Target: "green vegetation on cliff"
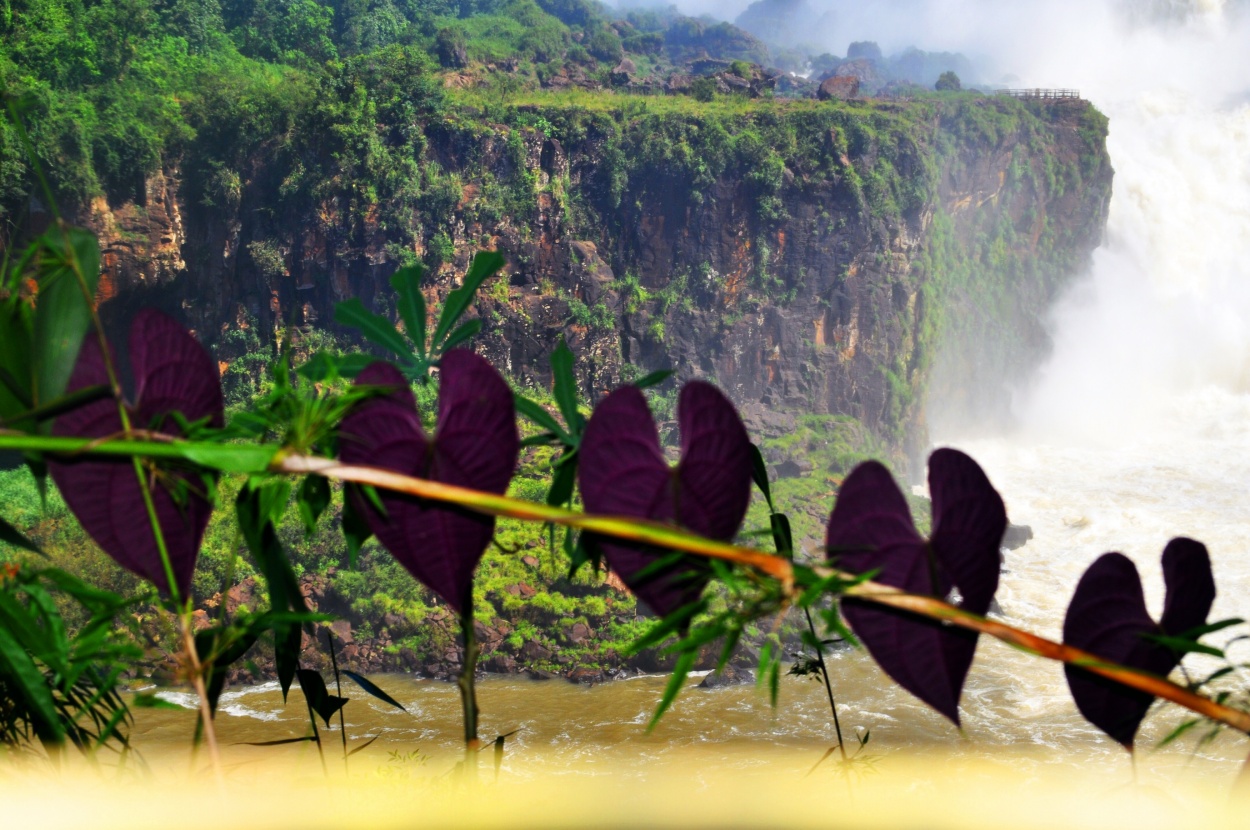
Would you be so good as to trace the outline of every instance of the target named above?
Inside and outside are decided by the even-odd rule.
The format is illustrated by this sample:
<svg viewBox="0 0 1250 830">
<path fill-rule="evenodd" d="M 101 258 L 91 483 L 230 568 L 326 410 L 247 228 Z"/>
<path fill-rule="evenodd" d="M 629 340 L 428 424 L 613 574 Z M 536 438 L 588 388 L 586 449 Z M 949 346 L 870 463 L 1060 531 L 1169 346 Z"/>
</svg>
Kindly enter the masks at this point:
<svg viewBox="0 0 1250 830">
<path fill-rule="evenodd" d="M 124 318 L 133 302 L 158 303 L 184 316 L 217 354 L 230 403 L 243 408 L 265 387 L 262 371 L 280 341 L 308 351 L 330 344 L 334 303 L 351 296 L 395 320 L 387 278 L 397 267 L 423 262 L 431 301 L 450 290 L 470 253 L 485 246 L 503 251 L 509 270 L 485 288 L 475 309 L 485 324 L 478 346 L 527 389 L 547 385 L 547 353 L 564 336 L 578 356 L 588 399 L 655 368 L 716 380 L 739 404 L 775 472 L 778 505 L 793 516 L 798 540 L 818 545 L 830 495 L 855 462 L 870 455 L 904 463 L 924 442 L 925 396 L 940 396 L 949 409 L 985 416 L 996 404 L 980 396 L 1045 347 L 1038 314 L 1096 243 L 1105 215 L 1109 176 L 1103 116 L 1082 101 L 1051 104 L 967 92 L 909 93 L 905 98 L 838 101 L 784 98 L 759 87 L 760 44 L 734 28 L 645 11 L 618 19 L 577 0 L 466 3 L 216 0 L 14 0 L 0 23 L 0 86 L 23 99 L 23 117 L 61 204 L 104 236 L 110 292 L 102 313 Z M 554 580 L 542 533 L 505 522 L 478 582 L 480 623 L 508 622 L 500 654 L 544 670 L 564 626 L 587 625 L 558 650 L 586 666 L 611 666 L 639 629 L 632 597 L 601 584 Z M 391 659 L 407 649 L 424 661 L 442 657 L 449 629 L 417 625 L 439 611 L 390 559 L 366 550 L 360 573 L 336 569 L 328 599 Z M 36 497 L 12 473 L 3 473 L 0 496 L 29 509 L 44 545 L 96 583 L 133 590 L 89 545 L 59 503 L 35 522 Z M 0 243 L 37 224 L 31 172 L 9 122 L 0 120 Z M 282 538 L 308 577 L 344 564 L 331 519 L 309 538 L 293 519 Z M 206 544 L 195 595 L 208 598 L 226 583 L 236 541 L 214 524 Z M 692 67 L 701 49 L 724 58 L 699 85 L 661 91 L 630 79 Z M 666 432 L 672 432 L 673 384 L 653 398 Z M 543 459 L 534 453 L 516 487 L 536 486 Z M 167 271 L 154 268 L 161 244 L 174 248 Z"/>
</svg>

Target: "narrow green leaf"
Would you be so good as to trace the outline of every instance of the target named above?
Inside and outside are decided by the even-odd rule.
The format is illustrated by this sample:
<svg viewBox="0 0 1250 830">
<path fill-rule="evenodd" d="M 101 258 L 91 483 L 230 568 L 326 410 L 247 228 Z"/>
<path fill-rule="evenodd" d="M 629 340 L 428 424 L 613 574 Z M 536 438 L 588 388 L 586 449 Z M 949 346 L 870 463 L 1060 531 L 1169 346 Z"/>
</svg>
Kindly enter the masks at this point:
<svg viewBox="0 0 1250 830">
<path fill-rule="evenodd" d="M 69 642 L 63 618 L 52 597 L 44 588 L 32 582 L 24 586 L 24 592 L 30 601 L 32 609 L 38 609 L 40 621 L 47 634 L 50 644 L 57 655 L 69 653 Z"/>
<path fill-rule="evenodd" d="M 232 745 L 239 745 L 261 747 L 266 747 L 284 745 L 305 742 L 310 742 L 315 740 L 314 736 L 309 735 L 307 736 L 299 737 L 257 742 L 237 742 Z"/>
<path fill-rule="evenodd" d="M 36 394 L 35 405 L 41 405 L 59 398 L 64 392 L 81 346 L 92 320 L 92 309 L 100 272 L 100 253 L 95 235 L 84 229 L 61 225 L 49 229 L 43 236 L 43 253 L 39 259 L 38 292 L 34 318 L 34 375 Z"/>
<path fill-rule="evenodd" d="M 298 669 L 296 675 L 301 688 L 313 710 L 320 715 L 328 728 L 330 719 L 335 714 L 349 701 L 345 698 L 330 695 L 319 672 L 306 669 Z"/>
<path fill-rule="evenodd" d="M 576 479 L 577 468 L 575 464 L 565 464 L 556 467 L 546 499 L 546 504 L 555 506 L 567 504 L 571 500 Z"/>
<path fill-rule="evenodd" d="M 1219 657 L 1224 657 L 1223 650 L 1187 639 L 1157 635 L 1143 635 L 1146 639 L 1164 646 L 1178 653 L 1199 653 Z"/>
<path fill-rule="evenodd" d="M 1201 719 L 1191 719 L 1183 722 L 1174 729 L 1166 736 L 1156 744 L 1156 749 L 1162 748 L 1183 736 L 1186 733 L 1201 723 Z"/>
<path fill-rule="evenodd" d="M 729 628 L 726 633 L 724 642 L 715 669 L 718 673 L 729 662 L 740 639 L 742 632 L 742 628 L 735 626 Z"/>
<path fill-rule="evenodd" d="M 1231 618 L 1199 626 L 1176 635 L 1182 639 L 1195 641 L 1208 634 L 1216 632 L 1232 626 L 1243 624 L 1245 620 L 1238 618 Z"/>
<path fill-rule="evenodd" d="M 445 353 L 467 341 L 478 334 L 482 328 L 482 323 L 480 319 L 471 319 L 458 327 L 451 333 L 441 347 L 440 352 Z"/>
<path fill-rule="evenodd" d="M 426 308 L 420 285 L 424 271 L 421 266 L 415 265 L 398 270 L 391 278 L 390 282 L 398 297 L 397 309 L 401 318 L 404 322 L 409 338 L 415 346 L 417 355 L 423 358 L 427 356 L 426 343 Z"/>
<path fill-rule="evenodd" d="M 0 518 L 0 541 L 29 552 L 48 558 L 47 554 L 35 543 L 2 518 Z"/>
<path fill-rule="evenodd" d="M 648 725 L 647 730 L 652 731 L 656 726 L 665 712 L 669 709 L 684 685 L 690 671 L 693 667 L 698 654 L 693 651 L 683 653 L 679 656 L 656 711 Z"/>
<path fill-rule="evenodd" d="M 634 385 L 641 389 L 652 387 L 662 383 L 675 373 L 670 369 L 664 370 L 657 370 L 650 373 L 635 381 Z"/>
<path fill-rule="evenodd" d="M 272 517 L 280 509 L 278 496 L 290 489 L 272 483 L 257 487 L 248 484 L 241 488 L 235 505 L 239 526 L 250 551 L 266 581 L 272 606 L 275 611 L 307 612 L 308 608 L 290 563 L 277 537 Z M 299 625 L 285 622 L 276 622 L 272 625 L 275 641 L 275 665 L 285 700 L 297 668 L 302 637 Z"/>
<path fill-rule="evenodd" d="M 503 256 L 497 252 L 479 252 L 474 258 L 461 286 L 450 292 L 444 304 L 433 338 L 435 344 L 442 344 L 446 336 L 453 328 L 467 309 L 478 289 L 485 280 L 500 270 L 504 264 Z M 439 348 L 440 353 L 446 348 Z"/>
<path fill-rule="evenodd" d="M 369 355 L 354 353 L 343 355 L 336 355 L 321 349 L 296 370 L 296 374 L 315 383 L 324 382 L 338 378 L 353 379 L 377 358 Z"/>
<path fill-rule="evenodd" d="M 373 683 L 363 676 L 353 671 L 343 670 L 342 674 L 353 680 L 358 685 L 367 693 L 403 711 L 407 711 L 404 706 L 399 703 L 392 697 Z"/>
<path fill-rule="evenodd" d="M 573 370 L 574 356 L 562 337 L 560 342 L 552 353 L 550 360 L 553 379 L 553 393 L 560 411 L 564 418 L 571 436 L 581 436 L 582 417 L 578 411 L 577 404 L 578 399 L 576 379 Z"/>
<path fill-rule="evenodd" d="M 381 736 L 376 736 L 371 738 L 360 746 L 354 748 L 346 754 L 348 758 L 362 751 L 376 741 Z"/>
<path fill-rule="evenodd" d="M 60 415 L 112 395 L 108 386 L 98 385 L 84 388 L 45 404 L 13 415 L 1 420 L 0 424 L 8 425 L 26 422 L 35 423 L 53 419 Z"/>
<path fill-rule="evenodd" d="M 40 738 L 48 743 L 59 744 L 64 740 L 65 732 L 59 716 L 47 681 L 27 652 L 4 627 L 0 627 L 0 663 L 17 688 L 11 688 L 10 693 L 17 693 L 25 700 L 28 708 L 35 720 L 33 725 Z"/>
<path fill-rule="evenodd" d="M 6 300 L 0 300 L 0 418 L 10 418 L 33 408 L 33 381 L 31 375 L 34 349 L 32 323 L 30 310 L 16 293 Z"/>
<path fill-rule="evenodd" d="M 662 641 L 671 635 L 684 629 L 695 616 L 706 609 L 708 603 L 704 598 L 681 607 L 662 619 L 640 638 L 630 645 L 628 649 L 631 654 L 636 654 Z"/>
<path fill-rule="evenodd" d="M 239 444 L 226 444 L 211 442 L 181 442 L 177 445 L 182 456 L 195 464 L 228 473 L 252 474 L 265 472 L 274 456 L 280 448 L 272 445 L 243 443 Z"/>
<path fill-rule="evenodd" d="M 537 403 L 518 393 L 513 396 L 517 412 L 541 428 L 555 435 L 565 445 L 573 444 L 568 433 L 564 428 L 547 410 Z"/>
<path fill-rule="evenodd" d="M 301 483 L 297 493 L 297 507 L 306 532 L 310 536 L 315 532 L 317 521 L 329 506 L 331 499 L 331 487 L 329 482 L 326 478 L 315 475 L 307 475 Z"/>
<path fill-rule="evenodd" d="M 367 310 L 358 297 L 336 304 L 334 322 L 357 329 L 369 341 L 392 353 L 398 357 L 412 363 L 417 362 L 417 357 L 403 336 L 388 319 Z"/>
<path fill-rule="evenodd" d="M 758 446 L 752 442 L 751 446 L 752 466 L 752 474 L 754 482 L 764 495 L 769 508 L 770 513 L 776 513 L 772 498 L 770 484 L 766 465 Z"/>
<path fill-rule="evenodd" d="M 794 556 L 794 548 L 790 524 L 787 515 L 779 513 L 772 513 L 769 518 L 776 550 L 779 555 L 792 560 Z"/>
<path fill-rule="evenodd" d="M 359 551 L 373 534 L 367 522 L 357 509 L 355 499 L 350 492 L 355 490 L 355 485 L 348 485 L 344 490 L 343 506 L 341 524 L 347 548 L 349 566 L 354 570 L 357 566 Z"/>
</svg>

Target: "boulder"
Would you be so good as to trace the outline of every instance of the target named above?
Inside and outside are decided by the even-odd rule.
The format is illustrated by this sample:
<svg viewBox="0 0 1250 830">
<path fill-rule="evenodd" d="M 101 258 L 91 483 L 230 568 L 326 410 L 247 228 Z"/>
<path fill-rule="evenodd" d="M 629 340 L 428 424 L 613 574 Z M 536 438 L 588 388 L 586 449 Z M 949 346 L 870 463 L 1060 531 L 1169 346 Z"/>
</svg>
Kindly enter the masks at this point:
<svg viewBox="0 0 1250 830">
<path fill-rule="evenodd" d="M 816 95 L 819 100 L 848 100 L 858 96 L 860 82 L 858 78 L 850 75 L 835 75 L 824 80 L 817 89 Z"/>
<path fill-rule="evenodd" d="M 754 680 L 754 673 L 748 669 L 737 668 L 732 663 L 724 667 L 721 671 L 712 673 L 705 676 L 697 687 L 703 689 L 712 689 L 749 683 Z"/>
<path fill-rule="evenodd" d="M 1024 525 L 1008 524 L 1006 529 L 1000 546 L 1011 551 L 1022 547 L 1032 539 L 1034 534 L 1030 526 Z"/>
</svg>

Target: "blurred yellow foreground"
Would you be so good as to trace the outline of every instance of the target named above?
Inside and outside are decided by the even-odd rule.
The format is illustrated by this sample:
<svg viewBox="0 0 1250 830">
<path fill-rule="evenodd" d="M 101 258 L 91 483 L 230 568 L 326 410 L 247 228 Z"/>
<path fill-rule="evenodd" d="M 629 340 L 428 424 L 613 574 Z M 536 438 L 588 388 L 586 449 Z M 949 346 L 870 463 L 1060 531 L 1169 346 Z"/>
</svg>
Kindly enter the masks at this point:
<svg viewBox="0 0 1250 830">
<path fill-rule="evenodd" d="M 301 751 L 290 764 L 259 757 L 249 760 L 228 757 L 220 786 L 203 766 L 192 776 L 185 757 L 153 761 L 145 774 L 77 768 L 56 774 L 44 769 L 0 766 L 0 824 L 5 830 L 59 828 L 165 828 L 217 830 L 240 828 L 312 828 L 523 827 L 559 828 L 664 827 L 809 827 L 1024 830 L 1028 828 L 1250 828 L 1250 802 L 1229 799 L 1233 780 L 1226 765 L 1208 775 L 1192 766 L 1140 772 L 1136 784 L 1126 758 L 1123 775 L 1033 763 L 1028 756 L 975 759 L 951 755 L 894 754 L 848 767 L 827 761 L 806 777 L 812 759 L 794 751 L 752 756 L 747 766 L 695 753 L 616 773 L 597 764 L 591 772 L 527 759 L 522 767 L 506 762 L 497 780 L 489 749 L 483 753 L 476 786 L 454 773 L 454 758 L 404 766 L 384 756 L 355 755 L 350 774 L 329 751 L 325 773 L 314 755 Z"/>
</svg>

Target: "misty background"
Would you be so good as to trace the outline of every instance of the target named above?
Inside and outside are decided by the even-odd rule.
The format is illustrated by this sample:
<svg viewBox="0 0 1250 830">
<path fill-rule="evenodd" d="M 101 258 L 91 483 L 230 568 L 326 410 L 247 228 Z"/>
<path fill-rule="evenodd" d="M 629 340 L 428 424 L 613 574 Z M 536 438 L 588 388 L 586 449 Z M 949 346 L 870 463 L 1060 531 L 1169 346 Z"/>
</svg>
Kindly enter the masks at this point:
<svg viewBox="0 0 1250 830">
<path fill-rule="evenodd" d="M 1250 391 L 1250 117 L 1250 0 L 882 0 L 876 3 L 847 0 L 683 0 L 679 11 L 736 23 L 766 42 L 775 56 L 786 48 L 843 58 L 874 41 L 887 61 L 912 50 L 944 54 L 966 85 L 1076 88 L 1111 118 L 1108 146 L 1116 173 L 1108 229 L 1088 274 L 1081 274 L 1051 312 L 1052 354 L 1034 377 L 1020 379 L 1012 393 L 1018 430 L 1042 438 L 1091 443 L 1120 440 L 1141 430 L 1174 434 L 1180 414 L 1196 407 L 1210 415 L 1213 395 L 1240 412 L 1241 396 Z M 930 423 L 938 440 L 978 434 L 983 425 L 948 421 L 939 400 L 930 401 Z M 647 6 L 625 0 L 621 8 Z"/>
</svg>

